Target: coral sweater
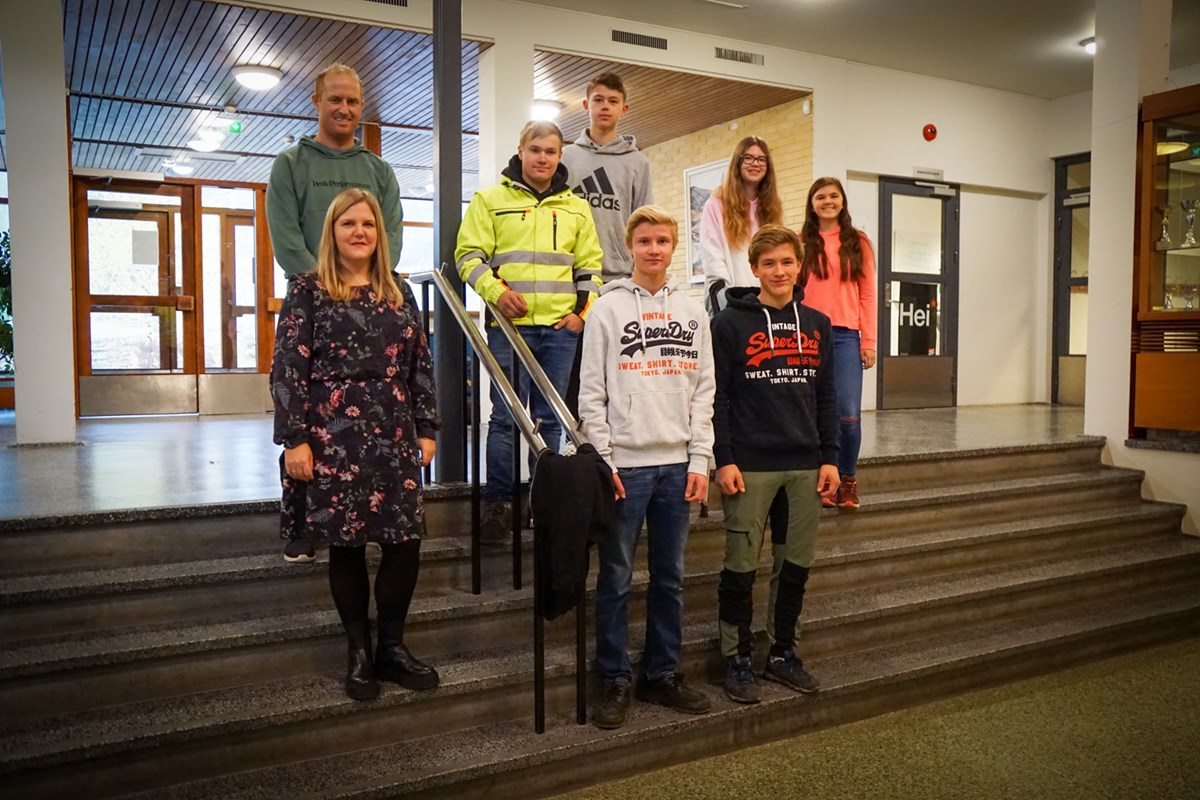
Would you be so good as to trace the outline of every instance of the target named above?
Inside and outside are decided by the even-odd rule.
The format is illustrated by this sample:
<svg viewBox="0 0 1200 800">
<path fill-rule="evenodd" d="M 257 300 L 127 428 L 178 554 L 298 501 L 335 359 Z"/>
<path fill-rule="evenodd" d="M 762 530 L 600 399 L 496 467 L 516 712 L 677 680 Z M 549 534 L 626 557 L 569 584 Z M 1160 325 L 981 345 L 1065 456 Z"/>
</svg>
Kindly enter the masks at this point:
<svg viewBox="0 0 1200 800">
<path fill-rule="evenodd" d="M 877 337 L 877 298 L 875 261 L 873 248 L 868 238 L 860 232 L 863 257 L 863 276 L 856 281 L 841 281 L 839 227 L 821 234 L 829 267 L 829 277 L 825 279 L 810 275 L 804 287 L 803 303 L 828 315 L 832 325 L 860 331 L 862 349 L 876 350 Z"/>
</svg>

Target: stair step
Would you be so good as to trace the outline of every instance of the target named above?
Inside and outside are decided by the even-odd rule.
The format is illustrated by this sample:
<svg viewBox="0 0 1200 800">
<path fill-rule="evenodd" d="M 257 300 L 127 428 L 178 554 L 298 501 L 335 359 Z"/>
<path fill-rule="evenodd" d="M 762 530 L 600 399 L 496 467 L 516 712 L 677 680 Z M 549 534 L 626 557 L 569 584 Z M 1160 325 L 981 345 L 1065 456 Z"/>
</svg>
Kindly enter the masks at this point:
<svg viewBox="0 0 1200 800">
<path fill-rule="evenodd" d="M 12 725 L 0 763 L 0 774 L 70 766 L 88 771 L 106 770 L 107 759 L 119 757 L 129 768 L 145 759 L 140 754 L 152 748 L 154 764 L 171 763 L 175 771 L 201 770 L 197 754 L 222 745 L 222 738 L 237 734 L 244 763 L 270 763 L 279 742 L 302 735 L 311 745 L 313 722 L 320 720 L 325 747 L 360 747 L 363 743 L 435 731 L 439 733 L 525 713 L 533 658 L 527 646 L 488 656 L 438 663 L 444 685 L 432 693 L 387 690 L 374 704 L 356 704 L 342 696 L 338 672 L 304 676 L 49 718 L 19 721 Z M 959 629 L 1009 626 L 1014 615 L 1047 614 L 1045 590 L 1059 583 L 1091 583 L 1091 590 L 1057 599 L 1060 606 L 1102 602 L 1116 592 L 1131 602 L 1176 580 L 1194 584 L 1200 576 L 1200 543 L 1178 538 L 1119 548 L 1055 562 L 1031 564 L 1018 571 L 994 569 L 969 576 L 948 576 L 936 581 L 915 581 L 887 592 L 860 591 L 813 597 L 806 612 L 805 658 L 818 661 L 851 657 L 850 647 L 865 657 L 881 639 L 899 648 L 903 642 L 928 639 L 931 627 L 952 637 Z M 720 664 L 715 657 L 715 625 L 709 620 L 686 630 L 685 671 L 709 674 Z M 558 705 L 562 703 L 572 683 L 574 646 L 563 644 L 547 649 L 548 676 Z M 400 705 L 407 709 L 403 716 L 382 713 Z M 881 625 L 890 627 L 885 636 L 869 628 Z M 1139 582 L 1123 577 L 1134 571 L 1141 574 Z M 977 614 L 971 604 L 988 606 Z"/>
<path fill-rule="evenodd" d="M 626 725 L 616 732 L 576 724 L 572 714 L 549 717 L 545 735 L 536 735 L 529 720 L 510 721 L 245 772 L 159 788 L 129 796 L 129 800 L 198 800 L 211 797 L 245 800 L 262 797 L 267 787 L 274 795 L 352 800 L 395 798 L 442 798 L 543 797 L 631 773 L 666 766 L 907 707 L 955 692 L 997 684 L 1200 631 L 1200 599 L 1192 593 L 1161 591 L 1118 605 L 1103 601 L 1022 618 L 1006 625 L 966 629 L 946 635 L 808 663 L 825 685 L 821 693 L 805 697 L 764 681 L 762 704 L 748 707 L 730 703 L 718 686 L 690 683 L 713 698 L 713 712 L 694 717 L 635 702 Z"/>
</svg>

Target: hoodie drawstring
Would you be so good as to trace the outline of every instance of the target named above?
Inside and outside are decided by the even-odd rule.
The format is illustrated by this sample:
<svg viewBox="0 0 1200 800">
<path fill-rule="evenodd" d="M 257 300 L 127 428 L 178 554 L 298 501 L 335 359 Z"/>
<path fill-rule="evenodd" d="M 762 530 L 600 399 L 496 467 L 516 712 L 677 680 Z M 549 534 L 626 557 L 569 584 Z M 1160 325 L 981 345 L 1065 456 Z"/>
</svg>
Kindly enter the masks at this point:
<svg viewBox="0 0 1200 800">
<path fill-rule="evenodd" d="M 775 344 L 772 330 L 771 317 L 768 308 L 764 306 L 762 309 L 767 321 L 766 325 L 772 357 L 775 355 Z M 801 330 L 797 304 L 792 302 L 791 307 L 793 311 L 796 326 L 797 346 L 799 346 L 799 338 Z"/>
<path fill-rule="evenodd" d="M 641 298 L 643 291 L 640 287 L 633 286 L 632 290 L 636 300 L 638 325 L 639 333 L 641 341 L 641 352 L 645 354 L 647 346 L 644 319 Z M 671 290 L 670 285 L 664 285 L 661 291 L 663 295 L 663 319 L 670 319 L 669 306 Z"/>
</svg>

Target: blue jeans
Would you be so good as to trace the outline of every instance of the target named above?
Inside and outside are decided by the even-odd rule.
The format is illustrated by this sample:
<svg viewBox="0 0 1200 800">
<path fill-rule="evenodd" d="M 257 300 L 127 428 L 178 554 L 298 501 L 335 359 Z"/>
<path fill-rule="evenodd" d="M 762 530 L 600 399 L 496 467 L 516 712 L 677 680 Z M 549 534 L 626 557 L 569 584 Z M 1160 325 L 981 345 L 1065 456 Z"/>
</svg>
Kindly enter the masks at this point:
<svg viewBox="0 0 1200 800">
<path fill-rule="evenodd" d="M 488 426 L 486 454 L 487 483 L 480 492 L 486 502 L 503 502 L 511 499 L 513 483 L 513 438 L 515 426 L 497 388 L 493 384 L 490 394 L 492 406 Z M 554 388 L 561 396 L 566 390 L 579 336 L 565 327 L 558 329 L 546 326 L 516 326 L 517 330 L 526 342 Z M 528 403 L 531 417 L 536 421 L 541 419 L 540 434 L 551 449 L 558 451 L 562 428 L 550 405 L 532 383 L 529 373 L 521 369 L 517 390 L 522 403 Z M 514 356 L 511 346 L 503 333 L 497 327 L 488 327 L 488 347 L 509 377 Z"/>
<path fill-rule="evenodd" d="M 642 671 L 647 680 L 656 680 L 676 672 L 681 651 L 683 603 L 682 592 L 683 563 L 689 523 L 689 504 L 685 499 L 688 464 L 618 469 L 626 496 L 616 504 L 616 516 L 611 533 L 600 545 L 596 600 L 596 667 L 602 679 L 633 678 L 627 651 L 628 605 L 635 552 L 644 519 L 647 529 L 650 582 L 646 600 L 646 635 Z"/>
<path fill-rule="evenodd" d="M 835 326 L 833 330 L 834 354 L 833 364 L 837 396 L 837 409 L 840 421 L 840 445 L 838 463 L 840 475 L 853 477 L 856 473 L 857 463 L 862 440 L 861 419 L 863 372 L 859 331 L 843 327 Z"/>
</svg>

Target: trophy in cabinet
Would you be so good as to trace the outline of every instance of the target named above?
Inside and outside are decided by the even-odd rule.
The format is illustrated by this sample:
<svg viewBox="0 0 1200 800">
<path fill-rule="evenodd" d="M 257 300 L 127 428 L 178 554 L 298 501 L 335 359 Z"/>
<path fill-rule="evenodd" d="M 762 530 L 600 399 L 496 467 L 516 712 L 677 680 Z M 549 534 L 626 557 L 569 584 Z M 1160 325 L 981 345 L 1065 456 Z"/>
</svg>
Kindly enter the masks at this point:
<svg viewBox="0 0 1200 800">
<path fill-rule="evenodd" d="M 1162 215 L 1161 220 L 1161 230 L 1160 237 L 1156 244 L 1157 249 L 1166 249 L 1170 247 L 1172 243 L 1169 234 L 1169 227 L 1171 214 L 1173 210 L 1173 204 L 1167 204 L 1165 205 L 1157 206 L 1156 210 Z"/>
<path fill-rule="evenodd" d="M 1162 311 L 1174 311 L 1173 294 L 1176 288 L 1174 285 L 1169 284 L 1164 286 L 1164 293 Z"/>
<path fill-rule="evenodd" d="M 1185 247 L 1192 247 L 1197 245 L 1194 228 L 1197 208 L 1200 204 L 1200 200 L 1194 199 L 1181 201 L 1180 204 L 1185 213 L 1185 235 L 1182 244 Z"/>
<path fill-rule="evenodd" d="M 1185 294 L 1185 310 L 1190 311 L 1195 309 L 1196 286 L 1192 285 L 1184 286 Z"/>
</svg>

